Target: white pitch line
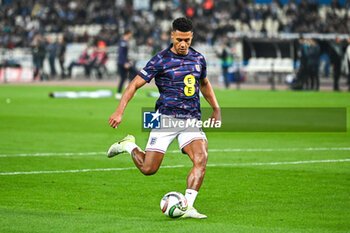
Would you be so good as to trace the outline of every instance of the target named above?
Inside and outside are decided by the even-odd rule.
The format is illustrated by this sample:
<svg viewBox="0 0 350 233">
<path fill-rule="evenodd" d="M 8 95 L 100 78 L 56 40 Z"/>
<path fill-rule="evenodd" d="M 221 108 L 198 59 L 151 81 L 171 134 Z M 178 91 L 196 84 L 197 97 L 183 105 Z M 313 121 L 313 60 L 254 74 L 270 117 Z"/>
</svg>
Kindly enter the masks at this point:
<svg viewBox="0 0 350 233">
<path fill-rule="evenodd" d="M 78 153 L 70 152 L 61 152 L 63 153 L 58 152 L 56 153 L 37 153 L 19 154 L 4 154 L 0 155 L 0 157 L 39 157 L 44 156 L 42 157 L 49 156 L 80 156 L 91 155 L 106 154 L 106 152 L 82 152 Z"/>
<path fill-rule="evenodd" d="M 258 163 L 245 163 L 227 164 L 209 164 L 206 166 L 211 167 L 220 167 L 218 166 L 225 167 L 244 166 L 254 166 L 273 165 L 289 165 L 302 164 L 321 163 L 331 163 L 346 162 L 350 162 L 350 159 L 339 159 L 337 160 L 319 160 L 301 161 L 294 161 L 280 162 L 276 162 Z"/>
<path fill-rule="evenodd" d="M 350 162 L 350 159 L 339 159 L 337 160 L 321 160 L 299 161 L 276 162 L 256 163 L 244 163 L 222 164 L 207 164 L 208 167 L 231 167 L 248 166 L 281 165 L 292 165 L 299 164 L 322 163 L 333 163 L 346 162 Z M 111 171 L 118 171 L 131 170 L 135 170 L 138 168 L 134 167 L 128 167 L 126 168 L 108 168 L 86 169 L 67 170 L 45 171 L 38 171 L 16 172 L 8 172 L 0 173 L 0 176 L 19 175 L 42 174 L 66 173 L 79 173 L 88 172 Z M 191 167 L 191 165 L 174 165 L 172 166 L 161 166 L 161 168 L 170 168 L 187 167 Z"/>
<path fill-rule="evenodd" d="M 345 151 L 350 150 L 350 147 L 344 147 L 340 148 L 251 148 L 237 149 L 231 148 L 233 149 L 209 149 L 209 152 L 268 152 L 291 151 Z"/>
<path fill-rule="evenodd" d="M 350 147 L 341 147 L 339 148 L 335 147 L 331 147 L 329 148 L 240 148 L 234 149 L 236 148 L 220 149 L 210 149 L 207 151 L 212 152 L 277 152 L 300 151 L 349 151 Z M 55 153 L 38 153 L 16 154 L 0 154 L 0 158 L 9 157 L 40 157 L 61 156 L 76 156 L 99 155 L 104 155 L 107 153 L 105 152 L 78 152 L 80 153 L 72 152 L 59 152 Z M 167 153 L 180 153 L 180 151 L 178 150 L 170 150 L 172 151 L 167 151 Z"/>
<path fill-rule="evenodd" d="M 89 169 L 85 169 L 69 170 L 65 170 L 47 171 L 36 171 L 20 172 L 16 172 L 0 173 L 0 175 L 19 175 L 38 174 L 43 174 L 62 173 L 79 173 L 97 171 L 118 171 L 127 170 L 131 170 L 138 169 L 135 167 L 130 167 L 128 168 L 107 168 Z"/>
</svg>

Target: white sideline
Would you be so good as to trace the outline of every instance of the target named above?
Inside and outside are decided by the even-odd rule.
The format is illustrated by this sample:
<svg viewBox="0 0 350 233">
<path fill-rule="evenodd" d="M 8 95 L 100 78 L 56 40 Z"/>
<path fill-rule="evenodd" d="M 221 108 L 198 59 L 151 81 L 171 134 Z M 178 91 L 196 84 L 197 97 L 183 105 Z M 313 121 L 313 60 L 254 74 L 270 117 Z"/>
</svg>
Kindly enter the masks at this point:
<svg viewBox="0 0 350 233">
<path fill-rule="evenodd" d="M 329 148 L 241 148 L 233 149 L 235 148 L 221 149 L 210 149 L 207 151 L 212 152 L 277 152 L 300 151 L 346 151 L 350 150 L 350 147 L 331 147 Z M 59 152 L 55 153 L 38 153 L 16 154 L 0 154 L 0 158 L 3 157 L 35 157 L 56 156 L 78 156 L 95 155 L 99 155 L 106 154 L 106 152 L 82 152 L 78 153 L 70 152 Z M 167 153 L 180 153 L 180 151 L 178 150 L 170 150 L 172 151 L 167 151 Z"/>
<path fill-rule="evenodd" d="M 321 160 L 299 161 L 277 162 L 255 163 L 244 163 L 222 164 L 209 164 L 206 166 L 211 167 L 230 167 L 249 166 L 253 166 L 276 165 L 293 165 L 298 164 L 321 163 L 333 163 L 346 162 L 350 162 L 350 159 L 339 159 L 337 160 Z M 107 168 L 87 169 L 67 170 L 45 171 L 38 171 L 16 172 L 8 172 L 0 173 L 1 176 L 18 175 L 41 174 L 64 173 L 72 173 L 89 172 L 110 171 L 114 171 L 133 170 L 138 169 L 135 167 L 129 167 L 125 168 Z M 170 168 L 187 167 L 191 167 L 191 165 L 174 165 L 172 166 L 161 166 L 161 168 Z"/>
<path fill-rule="evenodd" d="M 82 152 L 78 153 L 70 152 L 61 152 L 63 153 L 57 152 L 59 153 L 37 153 L 19 154 L 4 154 L 0 155 L 0 157 L 33 157 L 58 156 L 78 156 L 93 155 L 106 154 L 106 152 Z"/>
</svg>

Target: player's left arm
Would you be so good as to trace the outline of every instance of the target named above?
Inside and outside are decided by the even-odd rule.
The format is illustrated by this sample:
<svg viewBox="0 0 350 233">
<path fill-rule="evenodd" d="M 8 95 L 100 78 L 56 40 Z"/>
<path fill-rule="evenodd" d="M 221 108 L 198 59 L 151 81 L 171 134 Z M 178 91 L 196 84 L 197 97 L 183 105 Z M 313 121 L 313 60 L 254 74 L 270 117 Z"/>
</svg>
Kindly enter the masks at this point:
<svg viewBox="0 0 350 233">
<path fill-rule="evenodd" d="M 199 80 L 199 87 L 201 92 L 208 103 L 209 103 L 213 110 L 213 114 L 212 114 L 211 118 L 216 120 L 217 121 L 221 121 L 221 110 L 216 98 L 215 94 L 211 85 L 208 79 L 206 78 Z"/>
</svg>

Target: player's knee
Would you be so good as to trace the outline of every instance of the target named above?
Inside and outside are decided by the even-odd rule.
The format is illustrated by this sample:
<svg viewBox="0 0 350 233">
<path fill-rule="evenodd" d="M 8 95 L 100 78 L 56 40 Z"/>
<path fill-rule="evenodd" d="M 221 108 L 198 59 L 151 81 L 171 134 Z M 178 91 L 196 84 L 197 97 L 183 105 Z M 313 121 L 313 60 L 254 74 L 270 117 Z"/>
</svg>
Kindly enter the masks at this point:
<svg viewBox="0 0 350 233">
<path fill-rule="evenodd" d="M 157 172 L 158 168 L 149 167 L 145 167 L 142 169 L 142 173 L 147 176 L 149 176 L 155 174 Z"/>
<path fill-rule="evenodd" d="M 193 161 L 195 166 L 202 167 L 204 167 L 205 168 L 207 163 L 208 157 L 208 155 L 206 151 L 199 151 L 195 153 L 194 157 L 194 161 Z"/>
</svg>

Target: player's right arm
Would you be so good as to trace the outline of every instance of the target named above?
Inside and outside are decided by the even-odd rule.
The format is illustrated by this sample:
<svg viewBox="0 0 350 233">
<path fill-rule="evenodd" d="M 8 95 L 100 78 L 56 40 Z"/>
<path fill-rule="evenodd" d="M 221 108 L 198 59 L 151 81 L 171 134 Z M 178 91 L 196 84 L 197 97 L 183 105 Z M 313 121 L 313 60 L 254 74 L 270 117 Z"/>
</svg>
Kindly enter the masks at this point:
<svg viewBox="0 0 350 233">
<path fill-rule="evenodd" d="M 158 64 L 161 60 L 161 56 L 156 55 L 147 63 L 146 67 L 144 67 L 128 86 L 124 92 L 120 102 L 117 109 L 116 110 L 111 116 L 109 120 L 109 125 L 114 128 L 119 127 L 117 126 L 121 123 L 124 112 L 125 109 L 128 103 L 134 95 L 137 89 L 143 86 L 146 82 L 150 82 L 151 79 L 156 76 L 159 71 L 163 69 L 163 66 Z"/>
<path fill-rule="evenodd" d="M 124 112 L 127 105 L 134 95 L 137 89 L 143 86 L 146 82 L 145 80 L 138 75 L 137 75 L 129 85 L 126 89 L 123 94 L 120 102 L 115 112 L 110 116 L 109 121 L 109 125 L 114 128 L 117 128 L 120 123 L 121 123 Z"/>
</svg>

